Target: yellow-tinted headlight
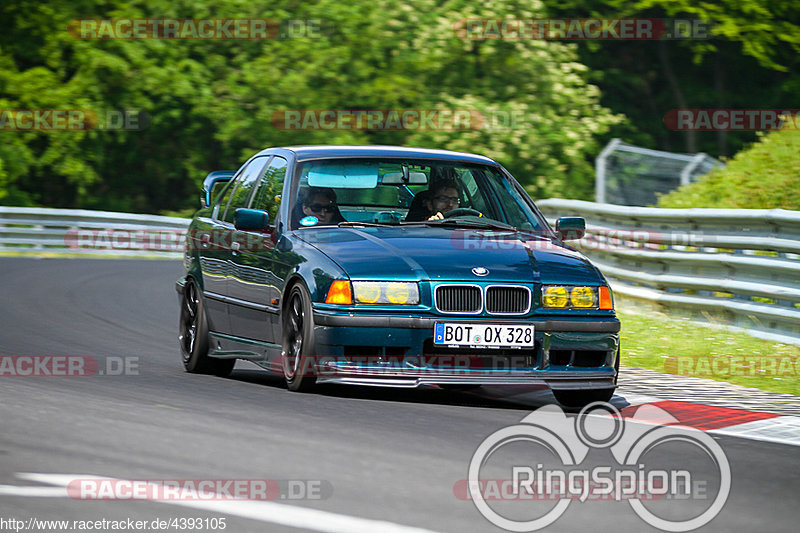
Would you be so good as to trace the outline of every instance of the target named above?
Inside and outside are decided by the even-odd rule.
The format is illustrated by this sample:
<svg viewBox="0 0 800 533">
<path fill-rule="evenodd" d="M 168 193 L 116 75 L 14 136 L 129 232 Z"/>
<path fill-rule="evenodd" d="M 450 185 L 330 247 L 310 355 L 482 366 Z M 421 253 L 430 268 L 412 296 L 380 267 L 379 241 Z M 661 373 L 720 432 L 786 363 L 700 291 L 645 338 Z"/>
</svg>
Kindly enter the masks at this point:
<svg viewBox="0 0 800 533">
<path fill-rule="evenodd" d="M 419 303 L 419 292 L 417 284 L 413 282 L 386 282 L 358 281 L 353 283 L 356 304 L 383 304 L 406 305 L 415 305 Z"/>
<path fill-rule="evenodd" d="M 562 308 L 567 306 L 569 299 L 569 293 L 566 287 L 560 286 L 545 286 L 543 289 L 543 293 L 542 300 L 544 307 L 549 307 Z"/>
<path fill-rule="evenodd" d="M 584 286 L 577 286 L 572 288 L 570 295 L 570 298 L 572 306 L 580 308 L 587 308 L 595 305 L 596 298 L 594 289 L 592 287 Z"/>
<path fill-rule="evenodd" d="M 365 303 L 372 304 L 377 303 L 380 298 L 381 292 L 381 286 L 377 283 L 356 283 L 354 284 L 357 303 Z"/>
<path fill-rule="evenodd" d="M 386 289 L 386 295 L 389 301 L 394 304 L 403 305 L 408 305 L 411 294 L 410 284 L 400 283 L 389 283 Z"/>
</svg>

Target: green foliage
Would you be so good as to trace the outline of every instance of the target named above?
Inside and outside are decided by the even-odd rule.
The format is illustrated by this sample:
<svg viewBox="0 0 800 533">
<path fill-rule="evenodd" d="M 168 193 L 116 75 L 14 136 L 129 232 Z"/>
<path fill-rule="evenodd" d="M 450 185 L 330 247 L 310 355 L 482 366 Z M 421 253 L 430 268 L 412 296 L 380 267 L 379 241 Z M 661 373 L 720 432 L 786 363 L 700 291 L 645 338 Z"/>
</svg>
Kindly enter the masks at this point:
<svg viewBox="0 0 800 533">
<path fill-rule="evenodd" d="M 715 157 L 730 156 L 756 139 L 753 131 L 696 132 L 672 131 L 665 127 L 663 118 L 670 109 L 732 108 L 737 109 L 792 109 L 796 107 L 800 86 L 800 15 L 796 2 L 789 0 L 720 0 L 716 2 L 697 2 L 689 0 L 562 0 L 546 5 L 550 17 L 652 18 L 708 22 L 699 28 L 708 29 L 707 36 L 673 40 L 625 41 L 613 40 L 579 41 L 577 45 L 579 61 L 589 67 L 589 81 L 601 89 L 601 104 L 616 113 L 624 114 L 629 120 L 612 128 L 612 135 L 633 144 L 675 152 L 704 152 Z"/>
<path fill-rule="evenodd" d="M 453 23 L 464 18 L 541 17 L 544 9 L 539 2 L 493 0 L 479 6 L 465 0 L 293 1 L 198 0 L 190 3 L 161 0 L 56 0 L 46 3 L 35 0 L 16 0 L 0 5 L 0 13 L 10 30 L 0 35 L 0 109 L 89 109 L 101 116 L 112 110 L 143 110 L 150 118 L 149 128 L 138 131 L 0 132 L 0 200 L 5 204 L 97 208 L 148 213 L 193 208 L 203 176 L 211 170 L 235 168 L 258 149 L 279 145 L 366 143 L 411 145 L 476 151 L 499 159 L 537 196 L 591 197 L 593 177 L 591 161 L 603 142 L 600 137 L 623 118 L 599 106 L 599 91 L 587 83 L 588 70 L 577 61 L 574 46 L 556 42 L 466 41 L 456 34 Z M 83 18 L 249 18 L 322 20 L 325 30 L 320 38 L 256 40 L 79 40 L 65 31 L 70 21 Z M 283 131 L 270 122 L 276 112 L 295 109 L 445 109 L 469 109 L 485 115 L 516 111 L 517 122 L 502 128 L 455 131 Z"/>
<path fill-rule="evenodd" d="M 784 129 L 761 136 L 760 140 L 747 149 L 740 152 L 723 168 L 716 169 L 695 182 L 661 197 L 658 202 L 659 207 L 687 208 L 692 207 L 727 208 L 777 208 L 800 210 L 800 129 Z"/>
<path fill-rule="evenodd" d="M 754 58 L 763 66 L 775 70 L 786 72 L 790 70 L 788 66 L 796 60 L 793 56 L 800 52 L 800 21 L 796 2 L 789 0 L 721 0 L 715 2 L 693 2 L 686 0 L 639 0 L 633 3 L 639 11 L 657 7 L 664 10 L 669 16 L 680 17 L 692 16 L 702 20 L 714 22 L 710 32 L 712 36 L 724 38 L 731 41 L 741 42 L 744 54 Z M 699 55 L 717 50 L 715 41 L 693 43 L 695 50 Z"/>
<path fill-rule="evenodd" d="M 0 36 L 0 109 L 89 109 L 102 117 L 116 110 L 140 110 L 149 116 L 149 126 L 141 131 L 14 132 L 0 130 L 0 202 L 6 205 L 39 205 L 153 212 L 194 208 L 201 181 L 210 170 L 233 169 L 256 150 L 275 145 L 370 143 L 447 148 L 482 153 L 500 160 L 535 197 L 592 198 L 593 158 L 613 135 L 637 144 L 669 150 L 726 155 L 754 139 L 753 133 L 696 133 L 667 131 L 662 118 L 668 110 L 681 107 L 792 108 L 800 88 L 797 11 L 789 0 L 703 3 L 680 0 L 566 0 L 545 6 L 540 0 L 354 0 L 275 0 L 9 0 L 0 4 L 0 15 L 6 24 Z M 528 19 L 548 17 L 694 17 L 715 21 L 711 39 L 676 41 L 617 41 L 467 40 L 456 34 L 456 24 L 466 19 Z M 79 40 L 68 33 L 67 24 L 81 18 L 209 18 L 314 19 L 323 22 L 321 37 L 261 40 Z M 282 110 L 443 109 L 469 110 L 485 120 L 484 127 L 457 131 L 415 130 L 387 131 L 319 130 L 294 131 L 277 128 L 271 119 Z"/>
</svg>

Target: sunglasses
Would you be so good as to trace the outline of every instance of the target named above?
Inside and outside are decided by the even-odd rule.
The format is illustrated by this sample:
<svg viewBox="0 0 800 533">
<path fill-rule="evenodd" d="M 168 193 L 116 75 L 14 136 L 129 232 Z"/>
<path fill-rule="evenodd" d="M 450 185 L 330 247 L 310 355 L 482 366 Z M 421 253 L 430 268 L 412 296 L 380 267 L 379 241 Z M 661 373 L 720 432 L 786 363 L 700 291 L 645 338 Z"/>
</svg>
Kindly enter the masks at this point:
<svg viewBox="0 0 800 533">
<path fill-rule="evenodd" d="M 312 212 L 317 213 L 323 212 L 330 213 L 334 213 L 337 208 L 336 204 L 327 204 L 323 205 L 323 204 L 316 203 L 314 204 L 308 204 L 307 206 Z"/>
</svg>

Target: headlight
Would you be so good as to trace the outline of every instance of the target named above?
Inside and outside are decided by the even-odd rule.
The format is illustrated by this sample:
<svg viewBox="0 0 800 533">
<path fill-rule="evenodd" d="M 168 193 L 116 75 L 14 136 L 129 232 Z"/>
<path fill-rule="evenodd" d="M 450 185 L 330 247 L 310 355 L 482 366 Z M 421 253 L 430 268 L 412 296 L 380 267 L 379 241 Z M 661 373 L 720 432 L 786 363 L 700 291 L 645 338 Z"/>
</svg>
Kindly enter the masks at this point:
<svg viewBox="0 0 800 533">
<path fill-rule="evenodd" d="M 355 303 L 362 304 L 414 305 L 419 304 L 419 292 L 417 284 L 413 282 L 389 282 L 357 281 L 352 284 L 355 298 Z"/>
<path fill-rule="evenodd" d="M 569 299 L 569 293 L 566 287 L 560 286 L 543 286 L 542 297 L 542 302 L 544 307 L 562 308 L 567 306 Z"/>
<path fill-rule="evenodd" d="M 570 299 L 572 306 L 580 308 L 586 308 L 593 307 L 596 301 L 595 292 L 592 287 L 584 286 L 577 286 L 572 288 L 570 295 Z"/>
<path fill-rule="evenodd" d="M 542 306 L 546 308 L 567 308 L 590 309 L 603 309 L 612 310 L 613 306 L 609 289 L 605 286 L 598 287 L 588 286 L 574 286 L 544 285 L 542 288 Z"/>
</svg>

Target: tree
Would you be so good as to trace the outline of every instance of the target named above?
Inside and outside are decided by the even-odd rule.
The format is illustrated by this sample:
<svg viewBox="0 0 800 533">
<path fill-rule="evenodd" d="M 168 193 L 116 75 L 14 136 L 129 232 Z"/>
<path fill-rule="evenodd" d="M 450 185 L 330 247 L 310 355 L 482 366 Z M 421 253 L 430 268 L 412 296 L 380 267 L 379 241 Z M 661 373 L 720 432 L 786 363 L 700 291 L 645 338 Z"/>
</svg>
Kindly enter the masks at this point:
<svg viewBox="0 0 800 533">
<path fill-rule="evenodd" d="M 541 3 L 495 0 L 478 7 L 464 0 L 386 0 L 343 3 L 336 0 L 293 1 L 198 0 L 189 4 L 158 0 L 55 0 L 51 2 L 16 0 L 0 5 L 0 13 L 11 29 L 0 36 L 0 109 L 85 109 L 97 115 L 101 127 L 109 115 L 121 110 L 143 111 L 150 125 L 140 130 L 110 130 L 97 127 L 83 131 L 0 132 L 10 140 L 0 147 L 0 201 L 6 203 L 155 212 L 193 207 L 201 180 L 209 170 L 234 168 L 257 150 L 273 145 L 359 143 L 407 144 L 481 152 L 499 159 L 537 196 L 590 197 L 593 181 L 591 160 L 599 149 L 599 138 L 622 119 L 600 106 L 598 90 L 586 82 L 590 72 L 577 61 L 574 45 L 552 42 L 470 40 L 460 37 L 453 24 L 464 18 L 533 17 L 543 15 Z M 75 19 L 154 18 L 270 18 L 276 21 L 295 19 L 318 21 L 321 32 L 299 38 L 259 40 L 79 40 L 66 29 Z M 443 131 L 288 130 L 276 127 L 271 119 L 277 111 L 297 109 L 443 109 L 468 110 L 480 118 L 474 129 Z"/>
</svg>

